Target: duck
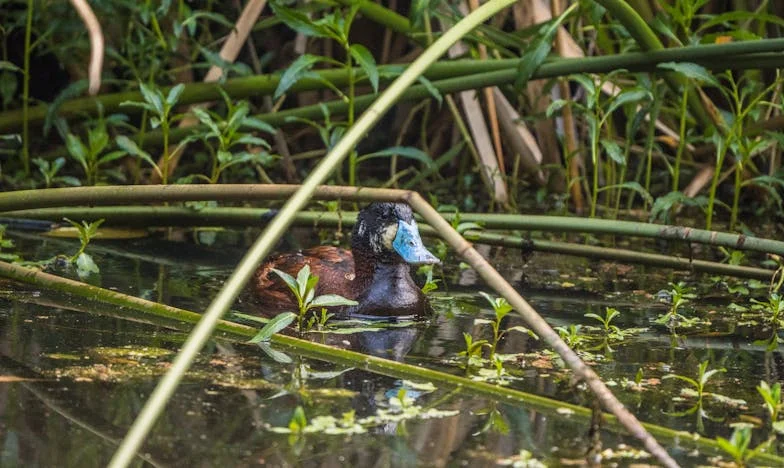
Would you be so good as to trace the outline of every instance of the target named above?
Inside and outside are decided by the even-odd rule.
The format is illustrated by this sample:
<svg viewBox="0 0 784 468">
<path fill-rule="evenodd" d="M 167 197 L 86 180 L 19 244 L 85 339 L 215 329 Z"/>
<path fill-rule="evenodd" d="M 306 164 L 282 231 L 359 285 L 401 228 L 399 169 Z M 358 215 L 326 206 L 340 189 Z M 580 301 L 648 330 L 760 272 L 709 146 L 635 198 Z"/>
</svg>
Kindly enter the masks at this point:
<svg viewBox="0 0 784 468">
<path fill-rule="evenodd" d="M 311 274 L 319 277 L 315 295 L 336 294 L 358 302 L 356 306 L 349 306 L 343 311 L 349 315 L 393 317 L 410 316 L 425 316 L 429 311 L 429 303 L 421 290 L 415 283 L 411 275 L 411 267 L 420 265 L 437 264 L 441 261 L 424 247 L 411 207 L 404 203 L 376 202 L 367 206 L 360 211 L 351 236 L 351 251 L 331 246 L 319 246 L 293 253 L 283 253 L 272 257 L 258 268 L 252 280 L 252 289 L 258 304 L 274 310 L 297 310 L 296 300 L 283 282 L 272 270 L 277 269 L 296 277 L 298 271 L 306 265 L 310 266 Z"/>
</svg>

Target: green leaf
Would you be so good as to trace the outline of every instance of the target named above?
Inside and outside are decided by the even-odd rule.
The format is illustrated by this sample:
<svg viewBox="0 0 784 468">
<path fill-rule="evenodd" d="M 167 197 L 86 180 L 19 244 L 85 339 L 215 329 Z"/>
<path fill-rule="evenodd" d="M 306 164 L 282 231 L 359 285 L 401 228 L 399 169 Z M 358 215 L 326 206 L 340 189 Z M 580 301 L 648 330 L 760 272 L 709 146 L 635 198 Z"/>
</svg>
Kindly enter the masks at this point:
<svg viewBox="0 0 784 468">
<path fill-rule="evenodd" d="M 291 312 L 286 312 L 276 316 L 269 321 L 248 343 L 257 343 L 269 341 L 272 336 L 284 329 L 294 321 L 297 317 L 297 315 Z"/>
<path fill-rule="evenodd" d="M 774 431 L 780 434 L 784 434 L 784 420 L 780 420 L 772 423 L 772 427 Z"/>
<path fill-rule="evenodd" d="M 80 278 L 83 279 L 89 276 L 93 273 L 99 273 L 99 269 L 97 265 L 89 254 L 83 252 L 76 258 L 77 273 Z"/>
<path fill-rule="evenodd" d="M 211 136 L 220 137 L 222 133 L 220 129 L 217 124 L 212 117 L 209 112 L 202 108 L 199 107 L 195 107 L 190 110 L 199 120 L 202 124 L 208 127 L 211 133 L 206 136 Z"/>
<path fill-rule="evenodd" d="M 618 144 L 611 140 L 601 140 L 601 144 L 608 156 L 615 162 L 620 165 L 626 165 L 626 160 L 625 160 L 623 152 Z"/>
<path fill-rule="evenodd" d="M 688 78 L 709 84 L 716 87 L 720 87 L 720 84 L 716 78 L 704 67 L 695 63 L 683 62 L 665 62 L 657 65 L 657 68 L 671 70 L 682 74 Z"/>
<path fill-rule="evenodd" d="M 321 295 L 317 297 L 310 303 L 311 307 L 322 307 L 345 306 L 353 306 L 358 304 L 358 302 L 353 300 L 348 299 L 339 295 L 333 294 L 327 294 L 325 295 Z"/>
<path fill-rule="evenodd" d="M 140 91 L 142 94 L 145 101 L 152 106 L 152 109 L 160 116 L 164 116 L 164 109 L 163 104 L 160 93 L 157 89 L 154 90 L 149 87 L 143 83 L 140 83 Z"/>
<path fill-rule="evenodd" d="M 246 118 L 250 111 L 247 101 L 243 101 L 239 103 L 231 114 L 227 123 L 228 133 L 232 133 L 239 129 L 242 124 L 244 119 Z"/>
<path fill-rule="evenodd" d="M 98 165 L 102 165 L 109 162 L 116 160 L 127 155 L 126 151 L 122 150 L 114 151 L 108 153 L 102 157 L 98 161 Z"/>
<path fill-rule="evenodd" d="M 315 64 L 324 59 L 322 57 L 309 54 L 303 54 L 292 63 L 281 76 L 280 81 L 274 93 L 273 99 L 277 99 L 281 96 L 312 69 Z"/>
<path fill-rule="evenodd" d="M 293 362 L 293 359 L 285 353 L 280 351 L 275 350 L 270 344 L 270 343 L 262 341 L 257 344 L 262 350 L 266 354 L 272 359 L 276 362 L 284 364 L 289 364 Z"/>
<path fill-rule="evenodd" d="M 276 17 L 290 28 L 307 36 L 316 37 L 329 38 L 333 36 L 324 25 L 315 22 L 305 14 L 293 9 L 286 8 L 277 2 L 271 2 L 270 5 Z"/>
<path fill-rule="evenodd" d="M 251 128 L 256 130 L 263 131 L 272 135 L 276 134 L 276 129 L 272 126 L 265 122 L 259 119 L 252 117 L 246 117 L 243 121 L 243 126 Z"/>
<path fill-rule="evenodd" d="M 169 108 L 174 107 L 178 101 L 184 89 L 184 84 L 181 83 L 171 88 L 166 98 L 166 102 Z"/>
<path fill-rule="evenodd" d="M 567 100 L 559 99 L 552 102 L 547 108 L 546 113 L 547 118 L 551 118 L 555 113 L 559 111 L 570 103 Z"/>
<path fill-rule="evenodd" d="M 299 290 L 297 282 L 292 276 L 285 272 L 273 268 L 272 271 L 276 274 L 282 279 L 292 292 L 298 300 L 300 299 Z"/>
<path fill-rule="evenodd" d="M 297 406 L 289 422 L 289 429 L 293 432 L 298 433 L 304 430 L 307 425 L 307 420 L 303 409 L 301 406 Z"/>
<path fill-rule="evenodd" d="M 126 136 L 120 134 L 115 140 L 118 146 L 132 156 L 140 158 L 146 162 L 161 176 L 161 172 L 153 158 L 148 153 L 137 146 L 136 143 L 131 140 Z"/>
<path fill-rule="evenodd" d="M 375 93 L 378 93 L 379 79 L 379 74 L 375 60 L 373 56 L 366 47 L 360 44 L 352 44 L 349 50 L 350 54 L 363 70 L 367 76 Z"/>
<path fill-rule="evenodd" d="M 552 48 L 553 40 L 558 29 L 562 23 L 575 9 L 578 4 L 576 2 L 568 8 L 556 20 L 546 24 L 532 44 L 530 44 L 521 58 L 517 70 L 517 75 L 514 86 L 519 93 L 548 56 Z"/>
<path fill-rule="evenodd" d="M 423 85 L 430 95 L 441 105 L 443 102 L 443 97 L 437 87 L 429 80 L 425 76 L 421 76 L 417 78 L 418 82 Z"/>
<path fill-rule="evenodd" d="M 395 155 L 417 160 L 423 163 L 427 166 L 432 166 L 433 161 L 428 154 L 417 148 L 405 146 L 397 146 L 361 156 L 356 160 L 359 162 L 374 158 L 385 157 L 389 157 Z"/>
<path fill-rule="evenodd" d="M 298 292 L 300 298 L 305 298 L 307 293 L 310 288 L 308 288 L 311 277 L 311 272 L 309 264 L 305 264 L 299 271 L 297 275 L 296 282 L 298 286 Z"/>
<path fill-rule="evenodd" d="M 597 87 L 595 82 L 593 78 L 587 75 L 581 74 L 576 74 L 569 77 L 571 80 L 575 81 L 585 90 L 586 94 L 586 98 L 587 104 L 589 108 L 593 108 L 595 102 L 595 98 L 597 91 Z"/>
<path fill-rule="evenodd" d="M 636 87 L 624 91 L 617 95 L 611 102 L 605 114 L 611 114 L 614 110 L 623 105 L 628 103 L 651 99 L 652 95 L 649 91 L 640 87 Z"/>
<path fill-rule="evenodd" d="M 70 155 L 75 159 L 87 170 L 88 149 L 81 141 L 79 138 L 74 135 L 69 133 L 66 137 L 66 147 Z"/>
</svg>

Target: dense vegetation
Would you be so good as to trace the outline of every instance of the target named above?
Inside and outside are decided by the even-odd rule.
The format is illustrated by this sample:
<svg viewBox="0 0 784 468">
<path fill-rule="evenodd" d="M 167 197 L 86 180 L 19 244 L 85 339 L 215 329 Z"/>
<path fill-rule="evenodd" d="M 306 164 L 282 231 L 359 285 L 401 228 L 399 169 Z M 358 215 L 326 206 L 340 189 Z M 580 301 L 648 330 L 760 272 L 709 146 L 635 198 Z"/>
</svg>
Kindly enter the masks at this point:
<svg viewBox="0 0 784 468">
<path fill-rule="evenodd" d="M 612 218 L 626 212 L 666 221 L 681 207 L 697 207 L 709 229 L 715 217 L 732 230 L 745 227 L 743 216 L 781 211 L 780 137 L 777 132 L 780 109 L 779 41 L 755 41 L 778 36 L 783 25 L 774 2 L 747 6 L 748 10 L 726 10 L 720 2 L 693 1 L 657 2 L 630 1 L 637 14 L 623 16 L 624 1 L 580 2 L 553 22 L 549 10 L 535 2 L 510 8 L 467 38 L 466 47 L 452 49 L 451 60 L 437 64 L 351 155 L 333 178 L 333 183 L 414 188 L 469 212 L 497 200 L 499 208 L 569 211 Z M 83 98 L 91 43 L 76 12 L 67 4 L 5 2 L 3 65 L 1 74 L 3 151 L 2 184 L 5 189 L 122 183 L 298 182 L 384 86 L 459 13 L 441 2 L 415 2 L 393 10 L 377 4 L 345 2 L 296 5 L 276 2 L 262 12 L 234 61 L 226 61 L 218 51 L 239 14 L 239 5 L 219 4 L 105 2 L 94 6 L 97 17 L 114 19 L 103 24 L 106 49 L 100 92 L 96 98 Z M 681 49 L 679 56 L 634 54 L 634 50 Z M 220 77 L 216 86 L 195 85 L 214 67 L 208 80 Z M 185 105 L 207 100 L 214 104 L 208 108 Z M 481 90 L 476 94 L 446 94 L 465 89 Z"/>
</svg>

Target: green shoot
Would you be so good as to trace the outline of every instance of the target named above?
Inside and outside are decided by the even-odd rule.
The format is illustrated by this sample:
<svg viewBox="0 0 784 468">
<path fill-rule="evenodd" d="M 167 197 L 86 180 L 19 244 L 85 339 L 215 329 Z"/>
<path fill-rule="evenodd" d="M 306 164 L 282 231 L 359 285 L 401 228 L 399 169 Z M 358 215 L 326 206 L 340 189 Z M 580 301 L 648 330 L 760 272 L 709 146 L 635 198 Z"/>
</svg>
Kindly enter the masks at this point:
<svg viewBox="0 0 784 468">
<path fill-rule="evenodd" d="M 712 377 L 718 373 L 726 372 L 726 369 L 722 368 L 708 370 L 709 363 L 707 360 L 700 363 L 698 367 L 698 374 L 696 380 L 685 376 L 674 374 L 669 374 L 664 376 L 663 379 L 668 379 L 673 378 L 678 379 L 690 385 L 697 395 L 698 403 L 701 404 L 704 396 L 710 394 L 704 390 L 708 382 Z"/>
<path fill-rule="evenodd" d="M 303 321 L 308 310 L 315 308 L 358 305 L 357 302 L 335 294 L 330 294 L 315 296 L 316 286 L 319 280 L 318 276 L 312 275 L 310 269 L 310 265 L 305 265 L 298 273 L 296 278 L 280 270 L 275 269 L 271 270 L 282 279 L 290 290 L 298 302 L 297 327 L 301 333 L 303 330 Z"/>
<path fill-rule="evenodd" d="M 80 224 L 67 218 L 63 219 L 77 229 L 80 241 L 80 246 L 78 250 L 75 254 L 68 258 L 68 263 L 76 265 L 77 269 L 77 273 L 80 278 L 86 278 L 92 273 L 99 273 L 99 269 L 90 255 L 84 251 L 92 239 L 97 235 L 99 226 L 104 222 L 104 218 L 91 223 L 84 221 Z"/>
<path fill-rule="evenodd" d="M 529 334 L 533 338 L 538 339 L 537 335 L 530 330 L 522 326 L 515 326 L 502 331 L 501 326 L 501 322 L 507 314 L 513 310 L 513 307 L 502 297 L 495 298 L 483 292 L 479 292 L 490 304 L 493 308 L 495 317 L 490 323 L 493 333 L 492 341 L 490 341 L 490 353 L 489 358 L 492 362 L 495 356 L 498 344 L 503 337 L 508 333 L 512 331 L 517 331 Z"/>
</svg>

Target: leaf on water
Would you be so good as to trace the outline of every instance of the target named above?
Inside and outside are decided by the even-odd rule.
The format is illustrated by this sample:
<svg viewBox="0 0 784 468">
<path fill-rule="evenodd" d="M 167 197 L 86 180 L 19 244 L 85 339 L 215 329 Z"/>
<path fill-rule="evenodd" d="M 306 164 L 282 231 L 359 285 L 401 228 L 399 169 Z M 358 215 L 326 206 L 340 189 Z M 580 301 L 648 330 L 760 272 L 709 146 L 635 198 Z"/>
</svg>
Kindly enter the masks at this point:
<svg viewBox="0 0 784 468">
<path fill-rule="evenodd" d="M 271 319 L 253 338 L 248 341 L 248 343 L 257 343 L 269 341 L 273 335 L 284 329 L 296 319 L 297 315 L 291 312 L 286 312 Z"/>
<path fill-rule="evenodd" d="M 83 252 L 76 258 L 77 273 L 79 277 L 83 279 L 89 276 L 90 274 L 95 273 L 95 274 L 99 273 L 99 268 L 90 255 L 84 252 Z"/>
</svg>

